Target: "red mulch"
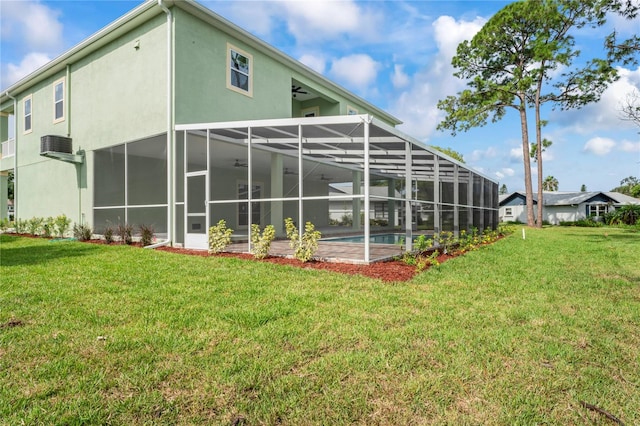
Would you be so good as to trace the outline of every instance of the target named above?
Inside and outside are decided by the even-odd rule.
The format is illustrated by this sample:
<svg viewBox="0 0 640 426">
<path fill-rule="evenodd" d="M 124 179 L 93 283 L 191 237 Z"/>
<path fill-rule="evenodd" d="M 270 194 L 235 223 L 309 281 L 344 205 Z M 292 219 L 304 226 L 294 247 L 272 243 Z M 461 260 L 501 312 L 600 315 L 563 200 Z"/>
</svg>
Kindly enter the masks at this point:
<svg viewBox="0 0 640 426">
<path fill-rule="evenodd" d="M 249 260 L 266 262 L 303 268 L 326 270 L 345 274 L 358 275 L 379 279 L 386 282 L 395 282 L 408 281 L 414 277 L 418 272 L 415 266 L 409 265 L 401 261 L 392 261 L 372 263 L 368 265 L 313 261 L 304 263 L 296 259 L 271 256 L 261 260 L 255 259 L 252 254 L 244 253 L 226 253 L 210 254 L 205 250 L 195 250 L 165 246 L 156 249 L 156 250 L 187 255 L 206 257 L 214 256 L 223 257 L 232 257 Z M 440 264 L 445 261 L 458 256 L 458 252 L 453 254 L 440 254 L 437 259 Z M 92 244 L 106 244 L 104 240 L 96 239 L 83 241 Z M 13 234 L 18 236 L 33 237 L 31 234 Z M 134 243 L 133 246 L 141 247 L 141 243 Z M 425 269 L 429 269 L 428 265 Z"/>
<path fill-rule="evenodd" d="M 394 261 L 380 262 L 367 265 L 314 261 L 304 263 L 296 259 L 270 256 L 262 260 L 255 259 L 252 254 L 242 253 L 226 253 L 210 254 L 206 251 L 202 250 L 194 250 L 164 246 L 157 248 L 157 250 L 188 255 L 192 255 L 206 257 L 212 256 L 225 257 L 232 257 L 249 260 L 267 262 L 282 265 L 286 265 L 303 268 L 326 270 L 345 274 L 360 275 L 380 279 L 387 282 L 407 281 L 414 277 L 417 273 L 416 267 L 407 264 L 401 261 Z M 452 255 L 441 254 L 437 259 L 441 263 L 456 256 Z"/>
</svg>

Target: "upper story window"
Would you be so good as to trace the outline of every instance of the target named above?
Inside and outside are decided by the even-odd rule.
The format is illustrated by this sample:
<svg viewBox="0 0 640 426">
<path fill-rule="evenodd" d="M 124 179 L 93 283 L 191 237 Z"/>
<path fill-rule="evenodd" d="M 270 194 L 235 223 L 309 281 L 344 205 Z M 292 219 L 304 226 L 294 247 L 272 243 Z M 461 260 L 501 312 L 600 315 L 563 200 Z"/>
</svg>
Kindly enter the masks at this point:
<svg viewBox="0 0 640 426">
<path fill-rule="evenodd" d="M 23 107 L 24 129 L 25 134 L 32 132 L 32 95 L 29 95 L 23 99 Z"/>
<path fill-rule="evenodd" d="M 65 83 L 65 79 L 63 78 L 56 81 L 53 86 L 54 94 L 54 123 L 62 121 L 65 119 L 64 114 L 64 105 Z"/>
<path fill-rule="evenodd" d="M 252 96 L 253 89 L 252 76 L 252 71 L 253 59 L 251 55 L 229 44 L 227 46 L 228 67 L 227 72 L 227 87 L 230 89 L 249 96 Z"/>
</svg>

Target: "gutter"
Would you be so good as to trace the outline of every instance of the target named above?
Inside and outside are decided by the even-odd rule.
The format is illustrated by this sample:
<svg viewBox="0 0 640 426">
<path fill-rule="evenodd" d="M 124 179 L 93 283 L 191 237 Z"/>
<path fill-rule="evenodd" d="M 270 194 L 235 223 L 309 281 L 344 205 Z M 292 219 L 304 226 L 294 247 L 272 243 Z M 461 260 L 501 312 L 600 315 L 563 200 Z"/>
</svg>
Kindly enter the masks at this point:
<svg viewBox="0 0 640 426">
<path fill-rule="evenodd" d="M 166 111 L 167 117 L 167 177 L 167 239 L 166 243 L 170 244 L 173 238 L 174 230 L 174 210 L 175 204 L 173 198 L 174 175 L 173 177 L 174 145 L 173 114 L 173 53 L 172 49 L 173 45 L 173 16 L 171 10 L 166 7 L 162 0 L 157 0 L 158 6 L 164 11 L 167 16 L 167 41 L 166 45 L 167 51 L 167 67 L 166 71 L 167 77 L 166 93 L 167 99 Z"/>
<path fill-rule="evenodd" d="M 18 192 L 17 188 L 18 178 L 18 169 L 17 165 L 18 153 L 18 104 L 17 99 L 9 94 L 7 90 L 6 95 L 8 98 L 13 100 L 14 110 L 14 175 L 14 198 L 13 203 L 14 213 L 14 222 L 18 220 L 18 202 L 17 204 L 18 196 L 17 198 Z"/>
</svg>

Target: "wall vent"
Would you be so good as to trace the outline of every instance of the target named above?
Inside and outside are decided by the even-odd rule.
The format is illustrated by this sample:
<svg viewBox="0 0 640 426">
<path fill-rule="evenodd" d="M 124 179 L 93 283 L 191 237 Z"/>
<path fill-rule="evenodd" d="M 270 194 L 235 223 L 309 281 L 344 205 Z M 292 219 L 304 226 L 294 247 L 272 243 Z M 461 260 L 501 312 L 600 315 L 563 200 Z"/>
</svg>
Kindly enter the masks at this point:
<svg viewBox="0 0 640 426">
<path fill-rule="evenodd" d="M 68 137 L 53 135 L 47 135 L 41 137 L 41 147 L 40 151 L 41 155 L 50 152 L 59 153 L 72 154 L 72 139 Z"/>
</svg>

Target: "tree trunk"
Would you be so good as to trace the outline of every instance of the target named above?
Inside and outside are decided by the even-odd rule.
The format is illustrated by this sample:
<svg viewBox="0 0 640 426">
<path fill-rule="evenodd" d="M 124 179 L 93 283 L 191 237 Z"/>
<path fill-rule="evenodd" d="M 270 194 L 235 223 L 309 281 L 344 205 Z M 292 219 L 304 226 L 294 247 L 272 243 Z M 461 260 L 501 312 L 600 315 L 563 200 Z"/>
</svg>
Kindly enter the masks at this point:
<svg viewBox="0 0 640 426">
<path fill-rule="evenodd" d="M 533 206 L 533 194 L 531 174 L 530 153 L 530 147 L 528 133 L 528 127 L 526 110 L 525 95 L 522 93 L 520 97 L 521 101 L 521 105 L 519 109 L 521 121 L 522 143 L 525 186 L 526 199 L 527 221 L 527 225 L 531 227 L 535 226 L 535 222 Z"/>
<path fill-rule="evenodd" d="M 536 118 L 536 141 L 537 145 L 536 156 L 538 174 L 537 179 L 538 184 L 537 187 L 537 227 L 541 229 L 543 222 L 543 206 L 544 202 L 543 197 L 543 161 L 542 157 L 543 145 L 541 133 L 540 103 L 539 97 L 541 86 L 539 81 L 538 90 L 536 94 L 535 110 Z"/>
</svg>

